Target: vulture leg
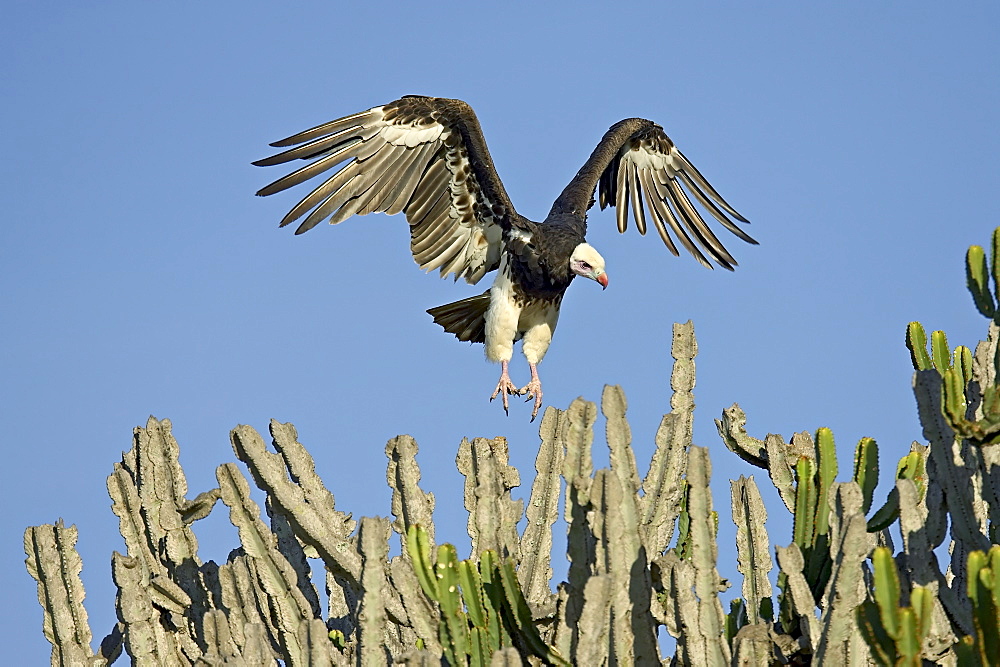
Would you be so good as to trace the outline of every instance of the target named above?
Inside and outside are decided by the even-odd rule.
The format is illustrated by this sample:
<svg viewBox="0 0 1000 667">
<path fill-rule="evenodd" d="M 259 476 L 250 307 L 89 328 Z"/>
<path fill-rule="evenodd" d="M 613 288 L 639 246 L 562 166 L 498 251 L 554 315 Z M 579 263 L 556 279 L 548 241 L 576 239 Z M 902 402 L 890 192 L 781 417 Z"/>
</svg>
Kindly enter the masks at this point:
<svg viewBox="0 0 1000 667">
<path fill-rule="evenodd" d="M 498 394 L 502 396 L 502 401 L 505 413 L 509 415 L 508 404 L 508 396 L 512 394 L 519 394 L 518 390 L 511 380 L 508 373 L 509 360 L 501 360 L 502 373 L 496 388 L 491 396 L 490 401 L 496 398 Z"/>
<path fill-rule="evenodd" d="M 527 400 L 534 399 L 534 407 L 532 412 L 531 421 L 534 421 L 542 404 L 542 392 L 540 379 L 537 370 L 537 364 L 529 362 L 532 377 L 529 383 L 517 392 L 521 395 L 527 395 Z"/>
</svg>

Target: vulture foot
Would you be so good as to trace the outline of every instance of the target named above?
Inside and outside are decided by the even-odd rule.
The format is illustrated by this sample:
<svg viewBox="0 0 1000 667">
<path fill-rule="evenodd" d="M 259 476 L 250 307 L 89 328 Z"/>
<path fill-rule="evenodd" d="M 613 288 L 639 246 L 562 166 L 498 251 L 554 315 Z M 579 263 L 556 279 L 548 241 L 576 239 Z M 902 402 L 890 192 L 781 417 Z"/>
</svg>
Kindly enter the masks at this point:
<svg viewBox="0 0 1000 667">
<path fill-rule="evenodd" d="M 527 395 L 526 401 L 534 400 L 534 405 L 531 417 L 532 423 L 537 415 L 542 404 L 542 392 L 540 379 L 537 372 L 537 368 L 536 364 L 529 364 L 531 370 L 532 378 L 529 384 L 517 391 L 521 395 Z"/>
<path fill-rule="evenodd" d="M 505 413 L 509 415 L 508 396 L 514 394 L 519 394 L 518 390 L 511 380 L 508 373 L 508 361 L 501 361 L 502 371 L 499 381 L 493 393 L 490 398 L 491 403 L 499 394 L 502 398 L 502 401 Z"/>
</svg>

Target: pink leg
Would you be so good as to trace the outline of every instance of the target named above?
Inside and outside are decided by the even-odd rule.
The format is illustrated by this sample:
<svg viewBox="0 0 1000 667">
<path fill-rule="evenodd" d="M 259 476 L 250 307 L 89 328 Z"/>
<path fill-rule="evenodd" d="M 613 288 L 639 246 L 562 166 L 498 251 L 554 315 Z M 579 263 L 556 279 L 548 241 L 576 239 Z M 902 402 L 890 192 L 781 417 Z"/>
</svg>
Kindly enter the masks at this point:
<svg viewBox="0 0 1000 667">
<path fill-rule="evenodd" d="M 542 404 L 542 391 L 540 379 L 537 370 L 537 364 L 529 363 L 532 378 L 529 383 L 518 391 L 519 394 L 528 396 L 528 400 L 534 399 L 534 406 L 532 414 L 531 421 L 534 421 Z"/>
<path fill-rule="evenodd" d="M 512 382 L 508 373 L 508 366 L 509 362 L 506 359 L 501 361 L 502 372 L 498 383 L 490 399 L 490 401 L 496 398 L 498 394 L 502 396 L 502 401 L 505 413 L 509 415 L 508 406 L 508 395 L 518 393 L 516 386 Z"/>
</svg>

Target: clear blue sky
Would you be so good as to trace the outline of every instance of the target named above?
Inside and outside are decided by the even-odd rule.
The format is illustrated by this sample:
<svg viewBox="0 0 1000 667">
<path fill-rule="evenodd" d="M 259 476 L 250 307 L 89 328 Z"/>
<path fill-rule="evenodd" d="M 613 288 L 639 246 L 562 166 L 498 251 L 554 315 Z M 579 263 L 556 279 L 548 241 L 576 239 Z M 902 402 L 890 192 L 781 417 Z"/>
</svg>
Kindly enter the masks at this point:
<svg viewBox="0 0 1000 667">
<path fill-rule="evenodd" d="M 612 212 L 592 214 L 590 240 L 607 258 L 611 288 L 575 283 L 567 296 L 553 347 L 541 367 L 547 404 L 565 408 L 576 395 L 598 401 L 603 384 L 620 383 L 628 394 L 638 464 L 648 466 L 654 432 L 668 405 L 670 323 L 693 319 L 699 339 L 696 441 L 712 450 L 715 503 L 722 516 L 722 558 L 733 577 L 727 479 L 755 472 L 724 449 L 711 422 L 734 400 L 746 409 L 752 434 L 834 428 L 844 469 L 859 436 L 876 437 L 886 471 L 919 435 L 903 333 L 910 319 L 949 331 L 951 344 L 974 344 L 986 329 L 964 289 L 962 257 L 969 243 L 985 243 L 996 224 L 1000 144 L 1000 6 L 994 3 L 840 3 L 835 9 L 808 3 L 732 3 L 727 7 L 657 2 L 617 9 L 584 3 L 516 3 L 496 11 L 469 4 L 311 3 L 202 3 L 178 9 L 144 3 L 13 3 L 4 10 L 0 70 L 5 238 L 0 247 L 2 342 L 0 398 L 6 495 L 0 544 L 0 629 L 30 665 L 48 660 L 34 584 L 23 567 L 22 530 L 61 517 L 79 528 L 89 615 L 97 641 L 114 623 L 110 552 L 123 549 L 104 480 L 149 414 L 172 419 L 192 494 L 214 487 L 214 466 L 234 459 L 226 434 L 240 422 L 265 431 L 269 417 L 294 422 L 341 508 L 361 515 L 389 515 L 383 444 L 398 433 L 411 433 L 420 443 L 424 487 L 438 496 L 438 536 L 468 549 L 455 454 L 461 437 L 507 435 L 527 495 L 538 441 L 529 406 L 515 405 L 509 417 L 487 399 L 500 369 L 435 327 L 424 309 L 473 294 L 479 289 L 421 274 L 410 258 L 405 220 L 372 215 L 296 237 L 276 223 L 302 192 L 260 200 L 252 194 L 278 174 L 249 165 L 269 153 L 267 143 L 304 128 L 413 93 L 463 98 L 476 108 L 499 171 L 519 212 L 539 220 L 608 127 L 625 116 L 656 120 L 732 204 L 752 221 L 759 248 L 733 243 L 737 273 L 704 270 L 690 257 L 670 257 L 655 236 L 617 235 Z M 219 511 L 197 527 L 204 559 L 224 560 L 237 535 Z M 786 513 L 771 496 L 772 537 L 787 545 Z M 518 352 L 511 369 L 516 383 L 527 382 L 527 367 Z M 598 436 L 597 461 L 607 461 Z"/>
</svg>

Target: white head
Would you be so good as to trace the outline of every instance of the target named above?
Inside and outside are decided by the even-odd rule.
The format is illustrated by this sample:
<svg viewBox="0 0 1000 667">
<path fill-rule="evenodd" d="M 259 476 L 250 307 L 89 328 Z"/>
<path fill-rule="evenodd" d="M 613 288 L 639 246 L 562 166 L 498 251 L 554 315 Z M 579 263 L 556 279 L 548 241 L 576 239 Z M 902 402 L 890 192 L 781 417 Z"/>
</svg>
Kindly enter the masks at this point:
<svg viewBox="0 0 1000 667">
<path fill-rule="evenodd" d="M 586 243 L 580 243 L 574 250 L 570 258 L 570 270 L 577 275 L 594 280 L 606 288 L 608 284 L 608 277 L 605 271 L 605 260 L 592 246 Z"/>
</svg>

